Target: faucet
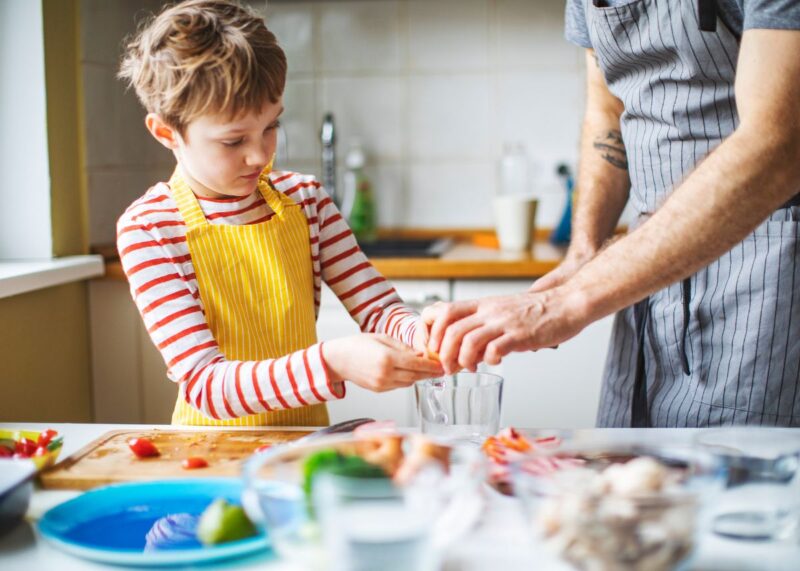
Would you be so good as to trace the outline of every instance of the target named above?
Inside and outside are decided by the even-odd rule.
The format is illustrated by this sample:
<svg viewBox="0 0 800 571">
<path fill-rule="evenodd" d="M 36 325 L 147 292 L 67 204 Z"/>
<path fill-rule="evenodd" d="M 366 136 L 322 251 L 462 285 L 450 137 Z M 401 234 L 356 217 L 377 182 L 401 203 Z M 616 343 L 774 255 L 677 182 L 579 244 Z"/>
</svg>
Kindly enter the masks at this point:
<svg viewBox="0 0 800 571">
<path fill-rule="evenodd" d="M 337 191 L 336 184 L 336 166 L 335 145 L 336 139 L 334 122 L 332 113 L 329 112 L 324 115 L 320 136 L 322 147 L 322 181 L 323 185 L 337 207 L 341 208 L 342 204 L 342 198 Z"/>
</svg>

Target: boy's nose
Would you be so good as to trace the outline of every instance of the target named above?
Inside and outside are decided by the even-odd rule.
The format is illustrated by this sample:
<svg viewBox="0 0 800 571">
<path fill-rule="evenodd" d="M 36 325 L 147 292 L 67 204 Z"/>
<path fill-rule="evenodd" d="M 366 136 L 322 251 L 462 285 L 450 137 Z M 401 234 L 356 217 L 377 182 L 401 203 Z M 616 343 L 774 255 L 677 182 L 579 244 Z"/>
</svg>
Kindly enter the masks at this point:
<svg viewBox="0 0 800 571">
<path fill-rule="evenodd" d="M 263 145 L 257 145 L 250 148 L 246 158 L 247 166 L 262 167 L 266 164 L 270 157 L 270 151 Z"/>
</svg>

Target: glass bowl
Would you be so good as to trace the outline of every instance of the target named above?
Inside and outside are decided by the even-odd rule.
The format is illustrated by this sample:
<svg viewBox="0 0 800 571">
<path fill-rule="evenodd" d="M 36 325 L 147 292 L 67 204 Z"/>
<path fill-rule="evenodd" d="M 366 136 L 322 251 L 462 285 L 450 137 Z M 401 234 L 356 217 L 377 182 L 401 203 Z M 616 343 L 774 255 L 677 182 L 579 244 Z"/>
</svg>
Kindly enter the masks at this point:
<svg viewBox="0 0 800 571">
<path fill-rule="evenodd" d="M 483 502 L 480 488 L 485 472 L 485 462 L 476 447 L 435 441 L 423 435 L 381 432 L 358 435 L 334 435 L 271 448 L 252 457 L 245 463 L 243 505 L 252 520 L 266 529 L 276 551 L 280 556 L 304 569 L 339 570 L 380 569 L 384 571 L 414 569 L 435 569 L 445 547 L 471 527 L 481 513 Z M 386 468 L 394 478 L 361 476 L 320 471 L 310 480 L 306 478 L 307 460 L 313 453 L 355 455 Z"/>
<path fill-rule="evenodd" d="M 725 468 L 726 478 L 722 491 L 713 509 L 713 531 L 719 535 L 736 539 L 758 540 L 785 539 L 793 537 L 800 525 L 800 430 L 788 428 L 750 426 L 740 426 L 699 431 L 695 438 L 695 445 L 718 458 Z"/>
<path fill-rule="evenodd" d="M 31 462 L 37 470 L 42 470 L 55 464 L 62 447 L 62 438 L 57 436 L 52 446 L 47 447 L 45 454 L 36 456 L 34 455 L 20 460 Z M 43 431 L 18 430 L 10 429 L 2 429 L 0 432 L 0 445 L 13 449 L 15 442 L 24 438 L 36 443 L 41 435 Z M 0 458 L 0 467 L 4 466 L 3 462 L 12 460 L 5 458 Z"/>
<path fill-rule="evenodd" d="M 686 565 L 694 552 L 700 533 L 708 528 L 707 503 L 721 487 L 722 469 L 713 456 L 689 447 L 661 447 L 630 444 L 619 445 L 565 444 L 554 450 L 540 449 L 515 461 L 511 467 L 515 495 L 519 497 L 536 542 L 549 552 L 579 569 L 607 571 L 618 570 L 666 571 Z"/>
</svg>

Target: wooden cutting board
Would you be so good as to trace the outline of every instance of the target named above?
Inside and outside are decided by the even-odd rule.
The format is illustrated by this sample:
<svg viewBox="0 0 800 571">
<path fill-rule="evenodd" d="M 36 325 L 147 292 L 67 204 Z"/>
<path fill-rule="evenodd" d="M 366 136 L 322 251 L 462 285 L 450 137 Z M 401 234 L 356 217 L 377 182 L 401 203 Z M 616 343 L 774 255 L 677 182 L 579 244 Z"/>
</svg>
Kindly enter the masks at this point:
<svg viewBox="0 0 800 571">
<path fill-rule="evenodd" d="M 310 433 L 309 431 L 269 430 L 235 431 L 155 430 L 121 430 L 108 432 L 61 462 L 39 475 L 43 489 L 68 489 L 83 490 L 114 483 L 174 478 L 201 477 L 237 477 L 241 474 L 242 462 L 259 447 L 268 444 L 279 444 L 295 440 Z M 144 436 L 151 440 L 160 451 L 160 456 L 151 458 L 137 458 L 127 445 L 128 439 Z M 187 470 L 182 468 L 181 460 L 195 456 L 203 457 L 210 465 L 206 468 Z"/>
</svg>

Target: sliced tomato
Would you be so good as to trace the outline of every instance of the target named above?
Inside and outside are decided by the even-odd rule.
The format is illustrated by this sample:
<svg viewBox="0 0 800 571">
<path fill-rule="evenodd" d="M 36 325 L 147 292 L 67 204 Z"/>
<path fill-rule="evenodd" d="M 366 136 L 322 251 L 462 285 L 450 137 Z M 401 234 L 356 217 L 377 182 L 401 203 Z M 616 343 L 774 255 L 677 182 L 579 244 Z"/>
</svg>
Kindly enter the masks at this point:
<svg viewBox="0 0 800 571">
<path fill-rule="evenodd" d="M 144 458 L 158 456 L 160 455 L 160 453 L 154 444 L 149 439 L 142 437 L 138 438 L 133 438 L 128 440 L 127 443 L 132 452 L 139 458 Z"/>
<path fill-rule="evenodd" d="M 181 464 L 182 464 L 183 469 L 196 469 L 208 467 L 208 462 L 204 458 L 200 457 L 190 457 L 183 460 Z"/>
<path fill-rule="evenodd" d="M 0 458 L 6 458 L 11 457 L 14 455 L 14 451 L 10 448 L 4 445 L 0 445 Z"/>
<path fill-rule="evenodd" d="M 15 442 L 15 453 L 24 458 L 28 458 L 33 455 L 36 450 L 37 446 L 36 442 L 28 438 L 23 437 Z"/>
<path fill-rule="evenodd" d="M 37 445 L 41 447 L 42 446 L 47 446 L 51 441 L 58 433 L 58 432 L 52 429 L 47 429 L 40 433 L 37 440 Z"/>
</svg>

